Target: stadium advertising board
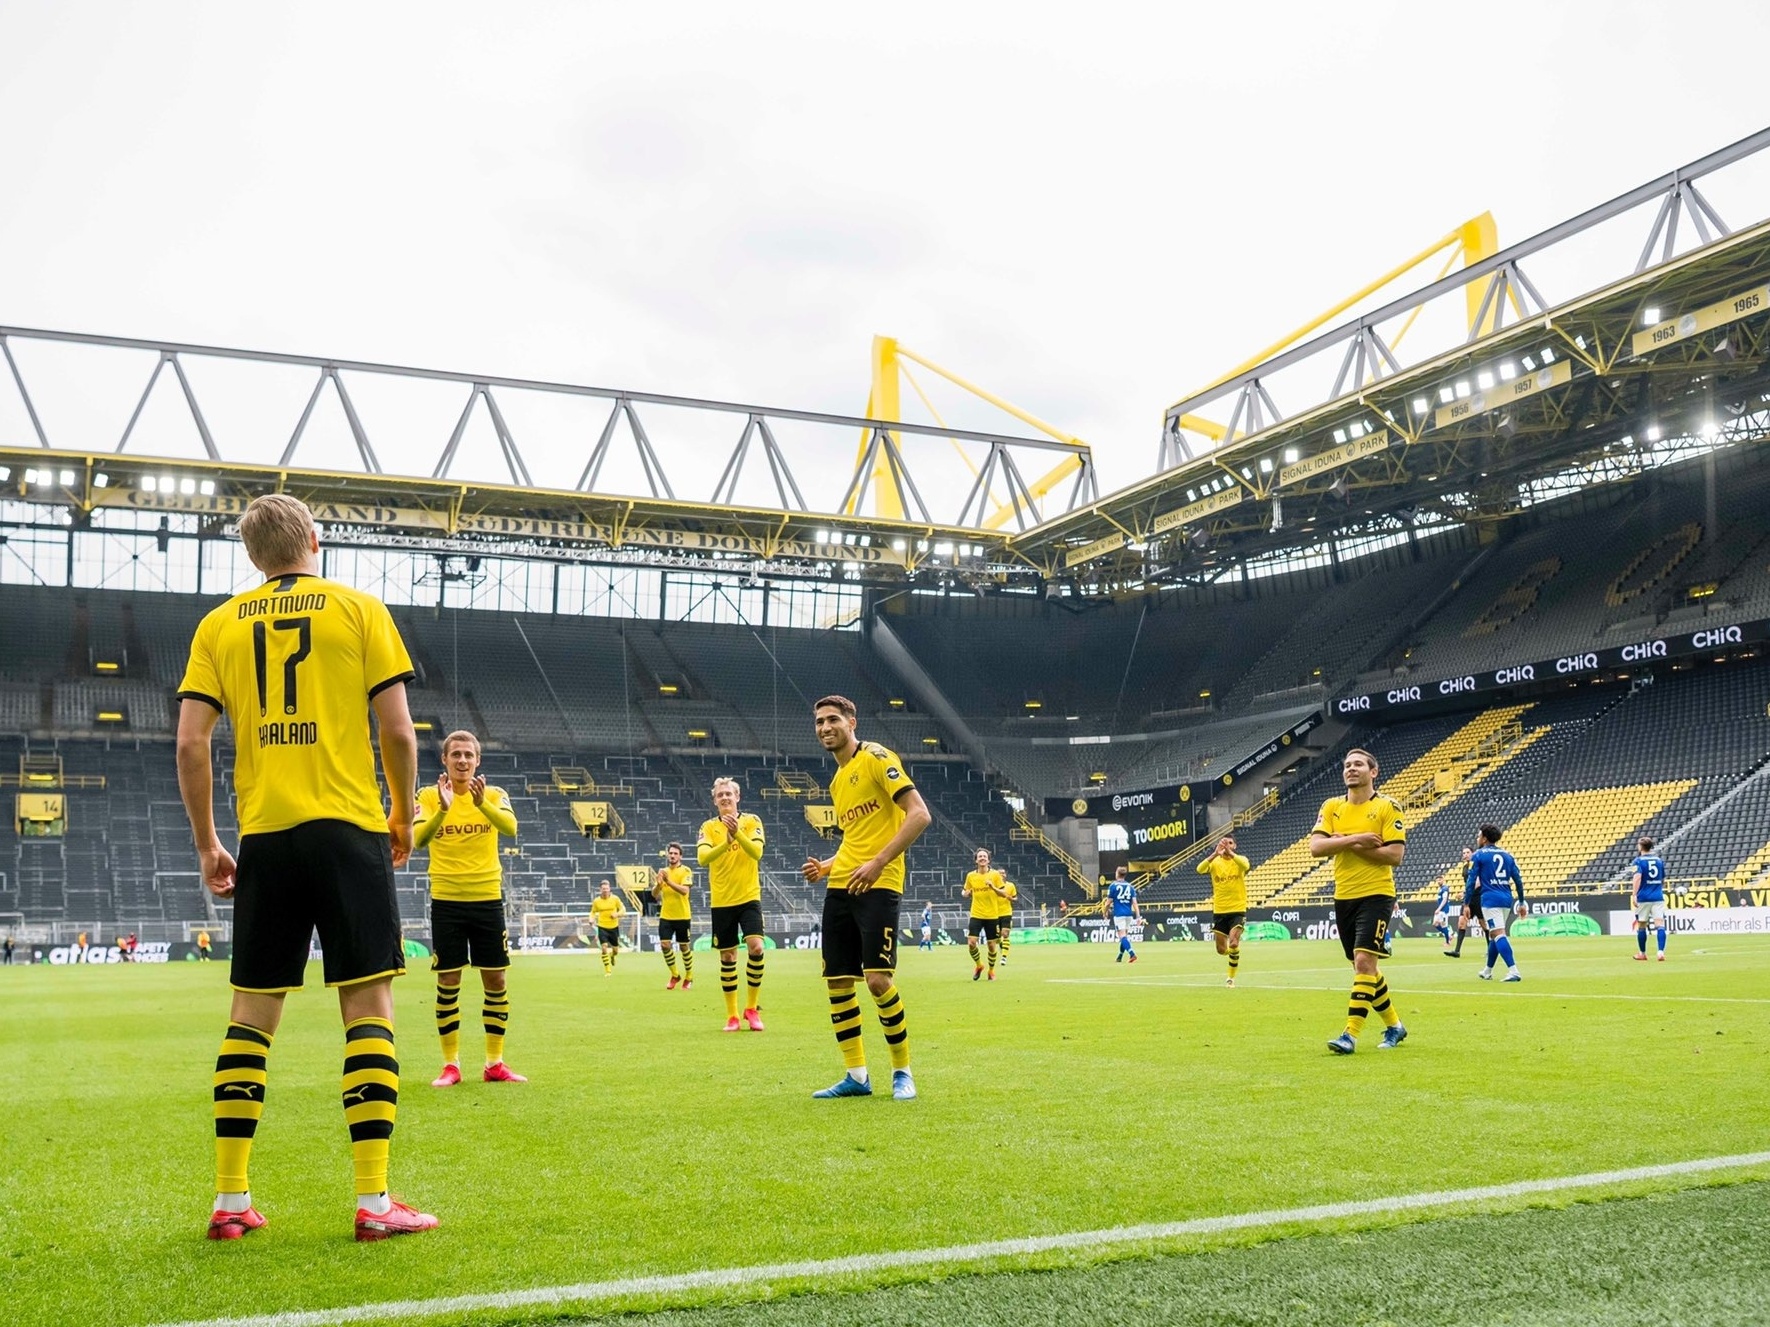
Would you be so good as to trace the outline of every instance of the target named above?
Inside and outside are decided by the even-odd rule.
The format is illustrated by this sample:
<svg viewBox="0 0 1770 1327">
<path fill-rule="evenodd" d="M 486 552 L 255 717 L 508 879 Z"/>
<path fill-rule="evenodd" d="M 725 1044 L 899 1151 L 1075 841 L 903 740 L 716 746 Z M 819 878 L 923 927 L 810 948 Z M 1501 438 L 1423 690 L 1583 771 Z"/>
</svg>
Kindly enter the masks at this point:
<svg viewBox="0 0 1770 1327">
<path fill-rule="evenodd" d="M 1160 787 L 1071 798 L 1046 798 L 1045 813 L 1049 821 L 1073 817 L 1121 824 L 1131 831 L 1133 847 L 1161 841 L 1174 841 L 1191 832 L 1191 807 L 1208 801 L 1285 748 L 1290 747 L 1325 720 L 1319 711 L 1307 714 L 1285 731 L 1242 756 L 1220 776 Z M 1137 837 L 1137 830 L 1152 830 L 1164 826 L 1185 826 L 1164 831 L 1161 835 Z"/>
<path fill-rule="evenodd" d="M 1694 908 L 1674 907 L 1666 912 L 1667 929 L 1675 935 L 1770 935 L 1770 906 L 1731 906 Z M 1608 913 L 1608 930 L 1611 935 L 1632 935 L 1635 930 L 1635 914 L 1626 908 Z"/>
<path fill-rule="evenodd" d="M 1770 618 L 1745 623 L 1705 628 L 1687 633 L 1648 637 L 1620 645 L 1546 660 L 1508 665 L 1494 670 L 1428 682 L 1399 684 L 1386 690 L 1341 697 L 1331 702 L 1330 709 L 1338 717 L 1353 718 L 1369 715 L 1404 713 L 1442 700 L 1561 679 L 1574 680 L 1618 669 L 1630 669 L 1672 659 L 1770 641 Z"/>
</svg>

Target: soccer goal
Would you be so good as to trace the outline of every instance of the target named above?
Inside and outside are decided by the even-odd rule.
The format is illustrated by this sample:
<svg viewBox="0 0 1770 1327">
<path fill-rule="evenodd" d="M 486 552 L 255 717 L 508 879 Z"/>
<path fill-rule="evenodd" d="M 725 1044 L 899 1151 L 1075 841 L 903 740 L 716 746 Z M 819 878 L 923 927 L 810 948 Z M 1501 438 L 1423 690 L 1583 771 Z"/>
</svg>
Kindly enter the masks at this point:
<svg viewBox="0 0 1770 1327">
<path fill-rule="evenodd" d="M 563 912 L 524 912 L 521 916 L 521 928 L 516 948 L 521 951 L 571 951 L 594 952 L 598 948 L 594 927 L 586 914 L 580 911 L 575 913 Z"/>
</svg>

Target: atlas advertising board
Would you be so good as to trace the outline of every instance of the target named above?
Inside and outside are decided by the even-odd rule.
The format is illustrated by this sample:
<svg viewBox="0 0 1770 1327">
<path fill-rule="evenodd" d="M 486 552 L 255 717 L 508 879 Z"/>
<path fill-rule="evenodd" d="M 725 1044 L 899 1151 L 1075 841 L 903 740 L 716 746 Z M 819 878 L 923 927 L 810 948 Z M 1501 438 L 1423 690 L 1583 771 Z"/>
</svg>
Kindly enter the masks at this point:
<svg viewBox="0 0 1770 1327">
<path fill-rule="evenodd" d="M 1647 637 L 1616 646 L 1539 661 L 1515 663 L 1489 671 L 1422 683 L 1402 683 L 1384 690 L 1337 698 L 1328 707 L 1336 717 L 1349 719 L 1373 715 L 1388 716 L 1423 708 L 1440 701 L 1538 683 L 1572 680 L 1620 669 L 1641 668 L 1655 663 L 1770 641 L 1770 618 L 1741 624 L 1706 628 L 1688 633 Z"/>
</svg>

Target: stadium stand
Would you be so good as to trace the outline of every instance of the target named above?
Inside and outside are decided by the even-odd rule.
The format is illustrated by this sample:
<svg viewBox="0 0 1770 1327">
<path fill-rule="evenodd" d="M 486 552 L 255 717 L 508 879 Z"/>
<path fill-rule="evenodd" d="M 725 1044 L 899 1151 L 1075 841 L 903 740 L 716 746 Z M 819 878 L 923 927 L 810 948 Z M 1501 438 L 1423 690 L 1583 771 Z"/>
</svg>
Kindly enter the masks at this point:
<svg viewBox="0 0 1770 1327">
<path fill-rule="evenodd" d="M 1072 874 L 1006 801 L 1211 777 L 1352 683 L 1400 675 L 1414 682 L 1621 642 L 1676 623 L 1721 624 L 1770 615 L 1770 466 L 1723 457 L 1712 496 L 1698 464 L 1663 471 L 1622 492 L 1581 494 L 1575 510 L 1526 509 L 1486 548 L 1459 539 L 1389 550 L 1348 568 L 1176 589 L 1083 612 L 1036 596 L 911 595 L 888 606 L 891 625 L 980 744 L 987 766 L 917 700 L 863 633 L 400 607 L 393 610 L 418 667 L 412 707 L 434 736 L 463 725 L 485 736 L 487 777 L 511 784 L 525 832 L 509 863 L 512 912 L 579 908 L 616 866 L 654 862 L 666 841 L 694 835 L 714 773 L 733 772 L 771 831 L 764 867 L 771 910 L 812 912 L 818 897 L 796 874 L 805 855 L 830 849 L 804 816 L 830 770 L 806 716 L 815 697 L 835 690 L 857 701 L 864 733 L 902 752 L 935 817 L 911 864 L 911 897 L 950 901 L 974 846 L 989 845 L 1030 906 L 1079 899 Z M 1665 840 L 1676 880 L 1738 889 L 1770 876 L 1770 661 L 1665 662 L 1612 685 L 1514 695 L 1503 705 L 1333 732 L 1326 758 L 1304 767 L 1239 835 L 1259 903 L 1307 904 L 1327 897 L 1328 873 L 1303 848 L 1320 800 L 1338 790 L 1337 753 L 1354 741 L 1375 751 L 1410 824 L 1403 893 L 1426 898 L 1484 819 L 1501 824 L 1535 894 L 1594 889 L 1621 878 L 1642 831 Z M 27 755 L 59 757 L 70 780 L 65 837 L 21 837 L 10 816 L 0 830 L 0 914 L 87 928 L 224 925 L 229 911 L 199 887 L 168 745 L 176 716 L 171 700 L 192 630 L 214 597 L 0 586 L 0 776 Z M 614 840 L 584 838 L 554 770 L 586 770 L 618 808 L 627 832 Z M 1150 899 L 1198 900 L 1205 886 L 1187 864 L 1151 887 Z M 423 854 L 400 876 L 405 915 L 423 919 Z M 225 728 L 216 756 L 222 832 L 232 831 Z M 1076 733 L 1112 736 L 1112 743 L 1072 745 Z"/>
</svg>

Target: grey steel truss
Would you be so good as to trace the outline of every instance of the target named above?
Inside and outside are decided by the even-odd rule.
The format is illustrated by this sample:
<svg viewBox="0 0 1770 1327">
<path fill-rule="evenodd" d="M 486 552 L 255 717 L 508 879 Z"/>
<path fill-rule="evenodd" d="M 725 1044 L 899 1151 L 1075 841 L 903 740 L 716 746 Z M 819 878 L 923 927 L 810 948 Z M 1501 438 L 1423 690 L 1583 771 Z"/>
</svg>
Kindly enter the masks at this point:
<svg viewBox="0 0 1770 1327">
<path fill-rule="evenodd" d="M 1344 346 L 1339 372 L 1327 397 L 1306 404 L 1305 411 L 1363 390 L 1366 384 L 1403 368 L 1377 331 L 1381 324 L 1480 281 L 1485 283 L 1477 315 L 1470 321 L 1469 342 L 1501 329 L 1510 305 L 1517 321 L 1546 311 L 1548 304 L 1522 270 L 1522 260 L 1654 201 L 1660 202 L 1635 271 L 1639 272 L 1675 257 L 1680 216 L 1689 214 L 1699 247 L 1732 234 L 1717 211 L 1697 186 L 1697 181 L 1770 147 L 1770 128 L 1766 128 L 1421 288 L 1295 346 L 1170 406 L 1165 413 L 1157 471 L 1170 469 L 1280 420 L 1264 385 L 1280 371 Z M 1223 438 L 1196 450 L 1182 421 L 1212 406 L 1232 411 Z M 1452 347 L 1438 346 L 1429 353 L 1439 353 Z"/>
<path fill-rule="evenodd" d="M 295 467 L 305 433 L 328 386 L 336 394 L 365 475 L 387 475 L 346 383 L 354 375 L 380 375 L 413 381 L 459 383 L 467 398 L 427 477 L 448 481 L 475 410 L 483 403 L 512 486 L 535 488 L 528 461 L 500 403 L 499 393 L 534 393 L 608 400 L 611 412 L 591 447 L 573 491 L 601 496 L 641 496 L 603 493 L 597 486 L 624 420 L 650 499 L 680 500 L 639 412 L 644 405 L 743 417 L 743 429 L 707 500 L 712 506 L 732 506 L 753 443 L 759 442 L 780 512 L 813 515 L 773 426 L 785 420 L 857 431 L 866 439 L 841 504 L 827 515 L 857 514 L 878 474 L 885 475 L 907 523 L 940 524 L 924 501 L 900 442 L 905 436 L 985 444 L 989 449 L 983 472 L 1007 477 L 1014 515 L 1024 530 L 1028 514 L 1039 519 L 1031 493 L 1012 457 L 1028 450 L 1073 456 L 1078 472 L 1065 511 L 1094 500 L 1098 492 L 1091 449 L 1083 444 L 1031 437 L 536 380 L 468 374 L 374 363 L 0 325 L 0 353 L 41 449 L 55 449 L 10 343 L 36 341 L 152 352 L 155 365 L 114 450 L 123 454 L 164 371 L 170 365 L 209 461 L 224 465 L 231 461 L 213 434 L 185 367 L 185 360 L 214 359 L 309 368 L 316 377 L 277 465 Z M 986 515 L 974 489 L 953 524 L 983 526 Z M 559 447 L 562 439 L 552 436 L 541 445 Z"/>
</svg>

